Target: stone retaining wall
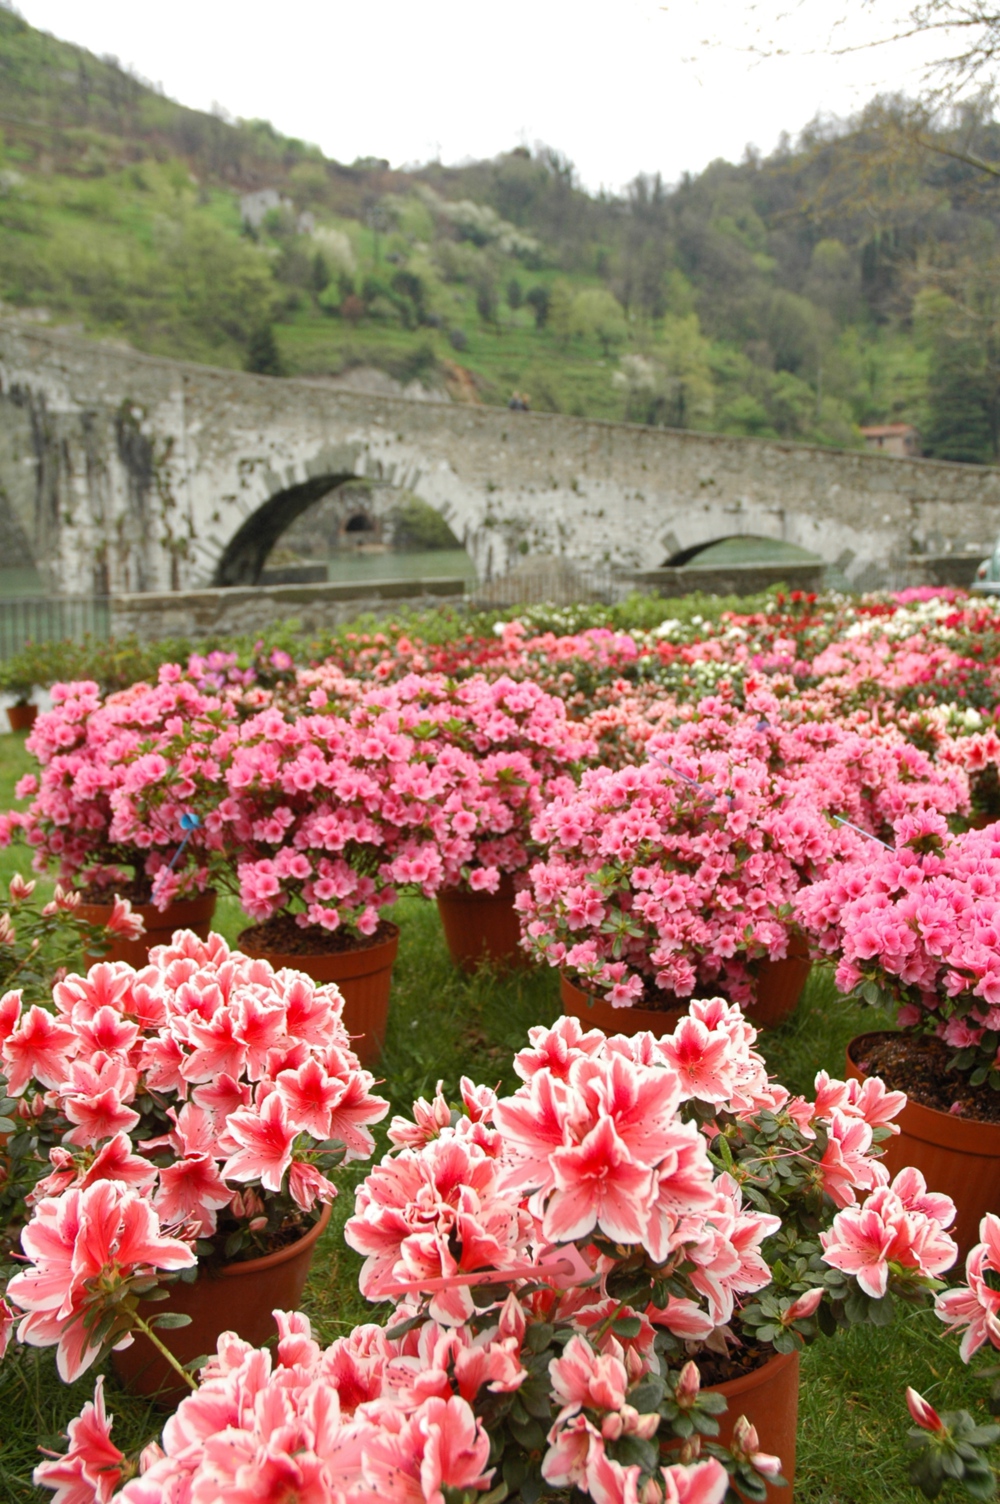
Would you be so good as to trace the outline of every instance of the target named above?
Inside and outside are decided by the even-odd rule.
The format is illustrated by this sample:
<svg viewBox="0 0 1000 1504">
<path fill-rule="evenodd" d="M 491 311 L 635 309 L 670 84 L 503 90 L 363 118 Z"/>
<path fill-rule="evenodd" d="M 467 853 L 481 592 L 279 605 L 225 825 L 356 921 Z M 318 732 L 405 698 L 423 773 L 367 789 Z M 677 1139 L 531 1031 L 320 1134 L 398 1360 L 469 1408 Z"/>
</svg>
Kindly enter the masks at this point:
<svg viewBox="0 0 1000 1504">
<path fill-rule="evenodd" d="M 329 629 L 369 612 L 384 616 L 403 608 L 421 610 L 464 599 L 465 582 L 460 576 L 435 579 L 224 588 L 181 592 L 154 592 L 117 595 L 111 602 L 111 636 L 135 633 L 144 642 L 170 637 L 253 632 L 280 621 L 299 620 L 304 634 Z"/>
</svg>

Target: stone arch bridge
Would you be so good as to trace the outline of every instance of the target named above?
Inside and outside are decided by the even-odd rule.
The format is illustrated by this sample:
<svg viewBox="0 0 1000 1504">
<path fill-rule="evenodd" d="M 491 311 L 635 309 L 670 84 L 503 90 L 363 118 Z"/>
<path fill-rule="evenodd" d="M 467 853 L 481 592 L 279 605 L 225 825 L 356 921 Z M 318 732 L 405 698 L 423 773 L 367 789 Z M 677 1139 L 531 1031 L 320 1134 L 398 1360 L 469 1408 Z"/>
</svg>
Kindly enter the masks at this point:
<svg viewBox="0 0 1000 1504">
<path fill-rule="evenodd" d="M 331 389 L 321 381 L 279 380 L 154 358 L 10 319 L 0 322 L 0 566 L 34 563 L 52 592 L 73 593 L 183 590 L 254 582 L 273 543 L 295 517 L 334 487 L 360 477 L 408 488 L 440 511 L 467 548 L 483 581 L 501 575 L 526 554 L 555 554 L 582 566 L 653 570 L 722 537 L 745 534 L 785 540 L 819 555 L 861 589 L 920 576 L 920 560 L 931 554 L 988 550 L 1000 528 L 1000 471 L 990 469 L 446 403 L 371 396 Z"/>
</svg>

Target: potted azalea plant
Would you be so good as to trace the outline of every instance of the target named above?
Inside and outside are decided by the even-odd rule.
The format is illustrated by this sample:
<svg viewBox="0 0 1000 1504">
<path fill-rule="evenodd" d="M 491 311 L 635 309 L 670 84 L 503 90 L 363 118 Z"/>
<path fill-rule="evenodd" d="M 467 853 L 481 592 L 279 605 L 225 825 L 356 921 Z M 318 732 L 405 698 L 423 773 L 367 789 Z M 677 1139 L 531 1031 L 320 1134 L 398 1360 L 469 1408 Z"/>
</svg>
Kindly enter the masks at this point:
<svg viewBox="0 0 1000 1504">
<path fill-rule="evenodd" d="M 665 1457 L 697 1455 L 725 1401 L 733 1402 L 720 1433 L 764 1478 L 735 1471 L 741 1494 L 762 1499 L 778 1468 L 792 1480 L 799 1352 L 805 1342 L 846 1322 L 886 1319 L 894 1299 L 923 1300 L 955 1258 L 949 1198 L 929 1195 L 919 1173 L 907 1171 L 890 1184 L 879 1153 L 903 1100 L 873 1081 L 864 1087 L 819 1076 L 815 1102 L 794 1098 L 769 1079 L 739 1006 L 715 999 L 695 1001 L 672 1035 L 607 1038 L 570 1017 L 531 1032 L 531 1044 L 514 1062 L 525 1084 L 505 1100 L 465 1082 L 459 1116 L 441 1099 L 417 1104 L 413 1121 L 394 1119 L 389 1132 L 397 1148 L 363 1183 L 344 1236 L 364 1257 L 361 1291 L 398 1307 L 388 1335 L 407 1333 L 415 1389 L 452 1363 L 459 1387 L 465 1361 L 514 1361 L 528 1372 L 522 1387 L 499 1382 L 483 1401 L 501 1475 L 529 1499 L 545 1488 L 596 1487 L 610 1461 L 616 1499 L 650 1483 Z M 712 1391 L 707 1409 L 700 1408 L 701 1389 Z"/>
<path fill-rule="evenodd" d="M 158 810 L 156 818 L 138 829 L 128 800 L 132 790 L 163 779 L 168 767 L 162 753 L 177 725 L 183 723 L 207 740 L 220 734 L 233 712 L 231 706 L 195 689 L 168 666 L 155 686 L 140 684 L 104 698 L 93 681 L 52 685 L 53 710 L 39 715 L 26 744 L 39 763 L 39 772 L 22 777 L 16 788 L 18 798 L 31 800 L 26 810 L 9 812 L 0 831 L 0 841 L 17 834 L 33 848 L 38 871 L 56 865 L 60 882 L 80 894 L 78 917 L 96 925 L 105 925 L 117 898 L 129 899 L 144 921 L 144 934 L 137 940 L 120 940 L 113 957 L 142 966 L 152 945 L 168 940 L 176 927 L 189 927 L 206 936 L 215 906 L 203 833 L 189 824 L 189 813 L 180 798 Z"/>
<path fill-rule="evenodd" d="M 361 1290 L 390 1311 L 385 1327 L 367 1323 L 321 1350 L 304 1314 L 277 1311 L 277 1348 L 264 1352 L 226 1335 L 162 1438 L 135 1462 L 115 1448 L 101 1386 L 71 1430 L 68 1454 L 38 1466 L 35 1481 L 52 1489 L 100 1475 L 105 1504 L 158 1504 L 247 1493 L 346 1504 L 535 1501 L 588 1496 L 599 1504 L 731 1504 L 778 1499 L 793 1475 L 798 1353 L 805 1342 L 847 1320 L 884 1319 L 894 1299 L 922 1300 L 954 1256 L 948 1198 L 929 1196 L 917 1174 L 889 1183 L 877 1150 L 901 1104 L 879 1088 L 817 1078 L 816 1101 L 792 1098 L 768 1078 L 740 1009 L 716 998 L 663 1039 L 610 1039 L 570 1018 L 534 1031 L 515 1063 L 524 1084 L 508 1099 L 463 1080 L 459 1106 L 438 1095 L 390 1124 L 391 1152 L 360 1187 L 345 1237 L 364 1257 Z"/>
<path fill-rule="evenodd" d="M 813 935 L 818 954 L 835 961 L 837 985 L 842 993 L 893 1011 L 897 1028 L 863 1035 L 848 1046 L 848 1067 L 860 1077 L 875 1072 L 911 1097 L 889 1160 L 920 1166 L 934 1183 L 947 1188 L 959 1207 L 955 1234 L 964 1253 L 973 1244 L 982 1216 L 1000 1200 L 1000 1071 L 997 1067 L 1000 985 L 996 924 L 1000 921 L 1000 831 L 994 826 L 953 836 L 943 818 L 926 811 L 899 820 L 893 846 L 870 842 L 854 857 L 834 865 L 823 880 L 804 890 L 797 900 L 798 921 Z"/>
<path fill-rule="evenodd" d="M 14 1136 L 23 1135 L 41 1173 L 27 1198 L 32 1213 L 20 1237 L 27 1264 L 8 1282 L 7 1299 L 21 1315 L 20 1340 L 40 1346 L 57 1345 L 60 1374 L 69 1381 L 111 1348 L 118 1373 L 143 1393 L 173 1392 L 187 1362 L 212 1348 L 220 1332 L 231 1328 L 253 1343 L 265 1340 L 274 1304 L 296 1304 L 336 1190 L 328 1175 L 337 1163 L 371 1154 L 370 1126 L 388 1110 L 349 1046 L 338 989 L 230 951 L 221 937 L 180 932 L 139 972 L 121 962 L 100 964 L 55 984 L 53 1013 L 8 991 L 0 1005 L 0 1053 Z"/>
<path fill-rule="evenodd" d="M 579 767 L 595 750 L 585 729 L 567 719 L 564 702 L 530 682 L 517 682 L 505 674 L 492 681 L 476 673 L 456 683 L 438 675 L 410 676 L 371 697 L 369 691 L 352 714 L 357 725 L 390 709 L 399 714 L 423 754 L 448 761 L 456 749 L 467 756 L 462 781 L 445 802 L 446 825 L 439 839 L 443 871 L 436 898 L 452 962 L 466 970 L 474 970 L 487 956 L 495 965 L 512 966 L 525 960 L 514 896 L 536 852 L 530 834 L 531 823 L 549 796 L 573 790 Z"/>
<path fill-rule="evenodd" d="M 27 654 L 23 653 L 16 658 L 0 666 L 0 691 L 13 697 L 13 703 L 7 707 L 7 716 L 11 732 L 29 731 L 33 725 L 38 713 L 38 707 L 30 701 L 36 682 L 29 663 Z"/>
<path fill-rule="evenodd" d="M 691 996 L 722 990 L 734 999 L 751 1005 L 762 960 L 783 961 L 793 940 L 792 903 L 803 881 L 815 874 L 843 840 L 804 791 L 791 784 L 777 785 L 766 764 L 757 756 L 663 745 L 643 765 L 614 771 L 587 770 L 578 789 L 552 799 L 534 822 L 531 833 L 546 854 L 529 872 L 529 886 L 518 898 L 525 946 L 539 959 L 561 968 L 563 1007 L 605 1028 L 662 1030 L 665 1022 L 680 1015 Z"/>
</svg>

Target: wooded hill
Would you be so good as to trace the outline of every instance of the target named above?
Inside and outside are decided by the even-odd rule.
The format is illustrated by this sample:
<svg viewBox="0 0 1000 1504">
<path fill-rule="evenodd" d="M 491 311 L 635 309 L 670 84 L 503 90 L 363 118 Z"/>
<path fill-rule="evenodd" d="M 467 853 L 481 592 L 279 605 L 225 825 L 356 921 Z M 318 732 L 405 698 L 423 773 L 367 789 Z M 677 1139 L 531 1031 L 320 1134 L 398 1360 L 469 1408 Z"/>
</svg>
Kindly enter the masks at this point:
<svg viewBox="0 0 1000 1504">
<path fill-rule="evenodd" d="M 153 352 L 283 374 L 336 375 L 373 366 L 402 382 L 445 388 L 458 400 L 504 403 L 517 391 L 539 409 L 848 446 L 860 445 L 859 424 L 913 422 L 929 455 L 979 462 L 996 460 L 1000 441 L 1000 180 L 969 159 L 1000 167 L 1000 127 L 986 109 L 971 105 L 949 122 L 921 122 L 905 100 L 880 100 L 850 123 L 818 123 L 768 156 L 718 163 L 673 185 L 638 176 L 622 197 L 588 195 L 556 151 L 517 149 L 489 162 L 402 172 L 377 159 L 343 165 L 261 121 L 235 122 L 178 105 L 116 64 L 41 33 L 0 4 L 0 300 Z"/>
</svg>

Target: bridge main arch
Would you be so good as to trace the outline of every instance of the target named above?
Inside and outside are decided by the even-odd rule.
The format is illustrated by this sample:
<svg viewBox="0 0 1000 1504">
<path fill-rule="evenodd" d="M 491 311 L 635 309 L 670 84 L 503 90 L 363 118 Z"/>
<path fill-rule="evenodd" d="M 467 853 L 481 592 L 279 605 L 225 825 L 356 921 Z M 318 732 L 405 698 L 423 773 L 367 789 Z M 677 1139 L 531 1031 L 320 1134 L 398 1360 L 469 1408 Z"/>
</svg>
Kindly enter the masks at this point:
<svg viewBox="0 0 1000 1504">
<path fill-rule="evenodd" d="M 211 584 L 218 586 L 232 586 L 254 584 L 258 582 L 268 556 L 279 539 L 292 523 L 316 503 L 343 484 L 356 479 L 352 471 L 314 477 L 277 492 L 246 517 L 225 545 L 216 565 Z"/>
</svg>

